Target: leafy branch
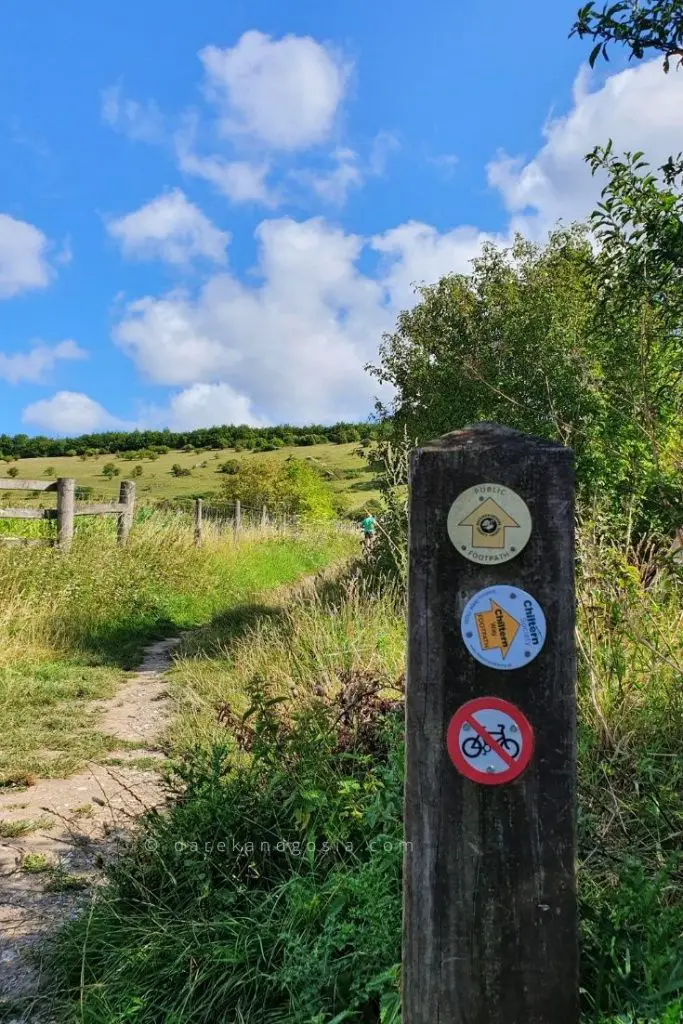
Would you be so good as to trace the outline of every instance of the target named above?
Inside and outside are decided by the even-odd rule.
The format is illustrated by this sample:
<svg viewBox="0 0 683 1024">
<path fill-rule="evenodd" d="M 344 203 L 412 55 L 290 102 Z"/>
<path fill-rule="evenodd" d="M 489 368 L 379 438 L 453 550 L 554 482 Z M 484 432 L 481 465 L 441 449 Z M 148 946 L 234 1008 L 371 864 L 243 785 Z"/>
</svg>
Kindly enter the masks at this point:
<svg viewBox="0 0 683 1024">
<path fill-rule="evenodd" d="M 617 3 L 605 4 L 601 11 L 597 10 L 595 1 L 588 3 L 577 12 L 577 19 L 570 33 L 570 37 L 576 35 L 580 38 L 587 36 L 598 41 L 590 54 L 589 63 L 592 68 L 601 55 L 608 61 L 607 43 L 616 43 L 630 48 L 630 58 L 642 59 L 649 50 L 664 54 L 664 71 L 668 73 L 672 58 L 679 57 L 679 64 L 683 64 L 683 0 L 621 0 Z"/>
</svg>

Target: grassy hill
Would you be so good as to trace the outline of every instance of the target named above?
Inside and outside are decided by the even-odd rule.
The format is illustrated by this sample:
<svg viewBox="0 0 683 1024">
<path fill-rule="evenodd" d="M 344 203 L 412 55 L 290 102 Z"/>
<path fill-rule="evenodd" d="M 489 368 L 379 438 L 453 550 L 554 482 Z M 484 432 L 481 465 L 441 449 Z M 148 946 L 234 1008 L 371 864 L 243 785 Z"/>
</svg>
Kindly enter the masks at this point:
<svg viewBox="0 0 683 1024">
<path fill-rule="evenodd" d="M 219 492 L 224 478 L 218 468 L 228 459 L 255 461 L 282 461 L 292 456 L 299 459 L 313 460 L 325 473 L 333 490 L 342 495 L 350 512 L 362 512 L 365 502 L 378 497 L 377 483 L 367 463 L 356 454 L 358 442 L 345 444 L 323 444 L 305 447 L 285 447 L 272 451 L 257 452 L 226 449 L 215 451 L 172 451 L 153 460 L 131 461 L 108 454 L 84 459 L 76 457 L 22 459 L 14 463 L 20 479 L 45 479 L 51 467 L 54 476 L 74 477 L 81 486 L 93 487 L 95 494 L 106 501 L 117 496 L 121 479 L 130 479 L 135 466 L 142 466 L 142 476 L 136 480 L 139 501 L 172 500 L 192 496 L 208 496 L 213 492 Z M 103 475 L 103 466 L 114 462 L 121 475 L 110 480 Z M 170 470 L 174 464 L 190 470 L 191 475 L 175 477 Z M 7 476 L 8 466 L 0 465 L 0 476 Z M 22 496 L 21 500 L 34 501 L 39 499 Z"/>
</svg>

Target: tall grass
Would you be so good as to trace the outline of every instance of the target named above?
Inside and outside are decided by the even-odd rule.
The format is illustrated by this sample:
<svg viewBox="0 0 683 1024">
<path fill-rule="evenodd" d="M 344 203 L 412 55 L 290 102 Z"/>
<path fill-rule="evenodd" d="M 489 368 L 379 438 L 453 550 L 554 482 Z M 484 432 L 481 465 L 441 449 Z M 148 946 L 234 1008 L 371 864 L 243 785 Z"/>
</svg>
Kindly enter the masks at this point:
<svg viewBox="0 0 683 1024">
<path fill-rule="evenodd" d="M 254 619 L 219 619 L 188 642 L 177 670 L 178 692 L 186 710 L 174 731 L 185 795 L 170 815 L 145 820 L 137 843 L 86 916 L 62 934 L 54 959 L 56 980 L 82 1024 L 229 1021 L 311 1024 L 398 1022 L 397 967 L 400 951 L 400 897 L 402 765 L 401 715 L 386 717 L 387 733 L 376 723 L 374 747 L 351 748 L 338 705 L 325 705 L 323 695 L 359 678 L 388 689 L 402 670 L 405 639 L 404 605 L 400 593 L 363 589 L 351 580 L 346 587 L 320 583 L 317 593 L 294 604 L 264 607 Z M 609 549 L 584 533 L 580 546 L 579 626 L 580 666 L 580 884 L 585 1024 L 678 1024 L 683 1017 L 683 762 L 681 572 L 656 558 Z M 232 837 L 278 837 L 314 846 L 306 855 L 216 845 Z M 331 836 L 349 840 L 330 853 L 320 854 L 320 839 Z M 244 723 L 237 714 L 249 704 L 251 713 Z"/>
<path fill-rule="evenodd" d="M 236 599 L 326 565 L 328 559 L 347 554 L 353 545 L 349 535 L 318 529 L 297 534 L 252 528 L 237 533 L 207 529 L 203 548 L 194 547 L 190 516 L 158 512 L 143 516 L 132 532 L 128 546 L 118 547 L 112 522 L 95 518 L 80 523 L 72 552 L 66 557 L 50 547 L 0 548 L 0 665 L 79 652 L 130 663 L 139 653 L 140 642 L 173 629 L 200 625 Z M 26 524 L 36 531 L 42 524 Z"/>
<path fill-rule="evenodd" d="M 348 553 L 353 540 L 346 534 L 309 529 L 297 534 L 245 529 L 239 535 L 207 529 L 203 548 L 194 547 L 191 521 L 187 517 L 155 513 L 138 521 L 125 548 L 117 546 L 113 524 L 94 519 L 79 528 L 73 548 L 68 556 L 50 548 L 1 548 L 0 553 L 0 784 L 21 780 L 30 775 L 59 776 L 81 767 L 88 760 L 104 756 L 116 741 L 97 731 L 98 713 L 94 700 L 113 696 L 125 670 L 137 665 L 144 645 L 155 639 L 205 624 L 237 604 L 249 608 L 262 592 L 320 569 Z"/>
</svg>

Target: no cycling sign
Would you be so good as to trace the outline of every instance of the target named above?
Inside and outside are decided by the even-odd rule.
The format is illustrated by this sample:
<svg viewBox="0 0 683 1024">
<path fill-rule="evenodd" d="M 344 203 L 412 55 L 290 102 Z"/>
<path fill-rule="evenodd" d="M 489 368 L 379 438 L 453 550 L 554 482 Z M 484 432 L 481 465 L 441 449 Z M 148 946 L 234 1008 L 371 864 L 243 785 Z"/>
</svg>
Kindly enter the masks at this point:
<svg viewBox="0 0 683 1024">
<path fill-rule="evenodd" d="M 461 774 L 470 780 L 485 785 L 502 785 L 513 781 L 525 771 L 531 760 L 534 748 L 534 735 L 532 727 L 523 713 L 512 703 L 493 697 L 483 697 L 469 701 L 460 708 L 452 718 L 447 731 L 447 747 L 450 759 Z"/>
</svg>

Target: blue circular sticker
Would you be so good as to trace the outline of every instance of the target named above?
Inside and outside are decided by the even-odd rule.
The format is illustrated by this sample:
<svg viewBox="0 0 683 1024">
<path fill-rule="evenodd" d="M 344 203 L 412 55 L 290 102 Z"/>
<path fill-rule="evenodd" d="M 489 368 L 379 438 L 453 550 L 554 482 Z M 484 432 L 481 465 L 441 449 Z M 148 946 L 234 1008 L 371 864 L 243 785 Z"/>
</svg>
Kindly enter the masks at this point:
<svg viewBox="0 0 683 1024">
<path fill-rule="evenodd" d="M 544 613 L 537 601 L 527 592 L 513 586 L 496 585 L 480 591 L 472 597 L 465 607 L 461 621 L 461 633 L 466 646 L 473 657 L 481 663 L 493 668 L 507 670 L 519 668 L 529 663 L 539 654 L 545 642 L 546 624 Z"/>
</svg>

